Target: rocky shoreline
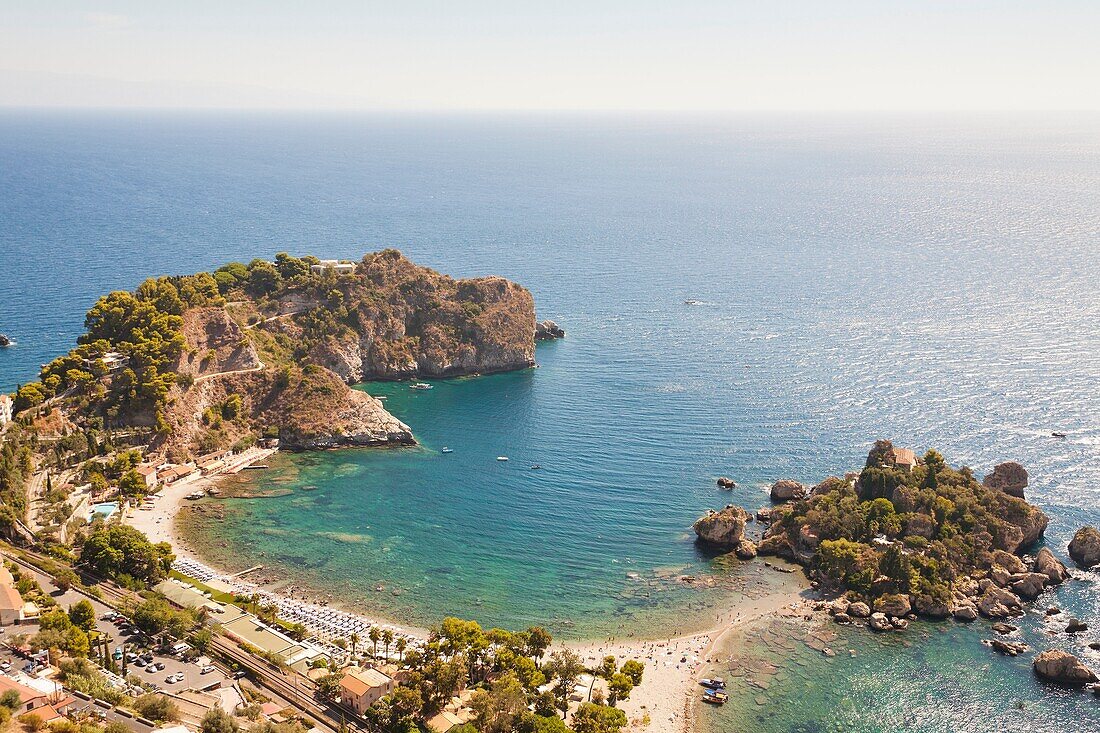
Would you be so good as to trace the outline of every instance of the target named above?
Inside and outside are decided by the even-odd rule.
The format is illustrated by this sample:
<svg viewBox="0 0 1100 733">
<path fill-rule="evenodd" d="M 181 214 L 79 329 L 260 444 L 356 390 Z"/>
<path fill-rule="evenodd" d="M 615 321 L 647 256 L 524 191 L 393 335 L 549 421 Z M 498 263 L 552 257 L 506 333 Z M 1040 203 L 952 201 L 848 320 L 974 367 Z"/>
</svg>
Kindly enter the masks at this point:
<svg viewBox="0 0 1100 733">
<path fill-rule="evenodd" d="M 1029 476 L 1023 466 L 1014 462 L 1000 463 L 978 484 L 968 469 L 951 470 L 933 450 L 923 460 L 879 440 L 862 472 L 827 479 L 812 488 L 791 480 L 776 481 L 769 492 L 773 505 L 753 513 L 733 504 L 701 516 L 692 526 L 700 542 L 723 549 L 746 562 L 758 555 L 775 555 L 801 565 L 814 586 L 828 598 L 814 605 L 841 625 L 862 625 L 875 632 L 902 631 L 918 618 L 970 622 L 980 617 L 993 621 L 994 632 L 1007 635 L 1016 629 L 1005 621 L 1021 616 L 1044 593 L 1075 576 L 1048 546 L 1028 554 L 1042 537 L 1049 520 L 1041 510 L 1023 500 Z M 1073 687 L 1098 682 L 1095 673 L 1073 654 L 1054 649 L 1040 653 L 1032 662 L 1037 677 Z M 1085 570 L 1100 564 L 1100 530 L 1083 526 L 1070 543 L 1067 551 L 1077 566 Z M 997 638 L 984 642 L 999 653 L 1014 657 L 1029 651 L 1028 645 Z M 1077 635 L 1089 628 L 1075 618 L 1067 618 L 1064 633 Z M 755 541 L 746 536 L 746 526 L 755 521 L 761 528 Z M 1061 610 L 1054 606 L 1046 610 L 1048 618 L 1061 617 Z M 965 541 L 959 539 L 959 526 L 970 524 Z M 724 489 L 734 482 L 723 476 L 718 485 Z"/>
</svg>

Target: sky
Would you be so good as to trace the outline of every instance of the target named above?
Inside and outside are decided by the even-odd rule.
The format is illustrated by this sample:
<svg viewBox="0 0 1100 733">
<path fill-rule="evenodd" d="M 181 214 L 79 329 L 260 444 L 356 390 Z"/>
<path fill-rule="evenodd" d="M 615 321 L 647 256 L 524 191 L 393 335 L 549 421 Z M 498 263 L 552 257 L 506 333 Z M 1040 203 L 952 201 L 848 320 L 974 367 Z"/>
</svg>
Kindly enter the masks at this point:
<svg viewBox="0 0 1100 733">
<path fill-rule="evenodd" d="M 1100 110 L 1100 0 L 963 0 L 941 1 L 770 0 L 748 1 L 553 0 L 345 1 L 236 0 L 140 1 L 0 0 L 0 107 L 264 108 L 406 110 L 698 110 L 779 111 Z"/>
</svg>

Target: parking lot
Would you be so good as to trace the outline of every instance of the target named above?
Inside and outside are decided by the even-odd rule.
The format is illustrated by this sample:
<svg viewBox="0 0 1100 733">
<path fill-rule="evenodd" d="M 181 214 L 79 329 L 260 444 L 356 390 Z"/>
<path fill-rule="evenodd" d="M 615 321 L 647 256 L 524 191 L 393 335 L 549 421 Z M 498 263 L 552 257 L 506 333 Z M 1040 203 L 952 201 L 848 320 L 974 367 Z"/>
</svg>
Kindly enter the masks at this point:
<svg viewBox="0 0 1100 733">
<path fill-rule="evenodd" d="M 201 663 L 185 662 L 175 656 L 151 653 L 151 661 L 159 668 L 151 670 L 148 665 L 140 665 L 127 661 L 125 674 L 138 678 L 144 683 L 160 689 L 176 692 L 188 689 L 200 689 L 227 684 L 227 677 L 220 669 L 212 668 L 203 673 L 203 669 L 210 665 L 206 660 Z M 112 656 L 117 656 L 116 650 L 129 651 L 139 654 L 148 649 L 147 641 L 138 630 L 126 624 L 115 623 L 110 619 L 114 612 L 111 608 L 94 598 L 87 597 L 75 590 L 61 593 L 46 575 L 20 566 L 21 571 L 33 576 L 45 592 L 49 593 L 65 611 L 79 601 L 87 598 L 96 610 L 96 628 L 107 635 Z M 0 636 L 0 640 L 6 644 L 11 637 L 19 634 L 34 635 L 38 630 L 37 622 L 23 622 L 4 629 Z M 11 666 L 11 670 L 22 669 L 27 660 L 14 657 L 8 648 L 0 650 L 0 672 L 6 660 Z M 122 668 L 122 660 L 118 660 L 119 667 Z"/>
</svg>

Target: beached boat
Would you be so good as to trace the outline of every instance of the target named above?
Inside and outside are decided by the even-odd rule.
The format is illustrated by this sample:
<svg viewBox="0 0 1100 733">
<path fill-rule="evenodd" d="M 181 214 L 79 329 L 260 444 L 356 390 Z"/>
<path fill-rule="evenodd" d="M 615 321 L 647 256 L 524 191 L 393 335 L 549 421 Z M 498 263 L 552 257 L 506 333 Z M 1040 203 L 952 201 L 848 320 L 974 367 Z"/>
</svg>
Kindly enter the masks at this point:
<svg viewBox="0 0 1100 733">
<path fill-rule="evenodd" d="M 728 694 L 724 692 L 716 690 L 708 690 L 703 693 L 703 701 L 710 704 L 721 705 L 725 704 L 729 698 Z"/>
<path fill-rule="evenodd" d="M 700 680 L 700 685 L 707 688 L 714 689 L 721 689 L 725 687 L 726 683 L 723 678 L 704 678 Z"/>
<path fill-rule="evenodd" d="M 412 384 L 410 388 L 416 390 L 429 390 L 434 389 L 432 385 L 425 383 L 419 383 Z"/>
</svg>

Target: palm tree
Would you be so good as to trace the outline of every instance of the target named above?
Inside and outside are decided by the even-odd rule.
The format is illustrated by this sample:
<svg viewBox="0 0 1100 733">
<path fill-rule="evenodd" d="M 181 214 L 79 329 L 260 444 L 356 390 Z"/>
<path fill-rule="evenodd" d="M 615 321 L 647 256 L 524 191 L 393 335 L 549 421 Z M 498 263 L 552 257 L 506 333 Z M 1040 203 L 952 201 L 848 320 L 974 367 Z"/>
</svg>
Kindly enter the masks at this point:
<svg viewBox="0 0 1100 733">
<path fill-rule="evenodd" d="M 388 661 L 388 651 L 390 646 L 394 640 L 394 635 L 393 631 L 389 629 L 385 629 L 382 633 L 382 637 L 385 647 L 385 656 Z"/>
<path fill-rule="evenodd" d="M 353 658 L 356 653 L 356 647 L 360 640 L 358 634 L 353 632 L 350 636 L 349 639 L 351 646 L 351 652 Z"/>
<path fill-rule="evenodd" d="M 368 637 L 373 643 L 374 647 L 373 656 L 377 658 L 377 649 L 378 643 L 381 637 L 380 631 L 377 626 L 373 626 L 369 629 Z"/>
<path fill-rule="evenodd" d="M 407 645 L 407 641 L 405 637 L 397 637 L 395 644 L 395 648 L 399 654 L 399 663 L 403 661 L 403 653 Z"/>
</svg>

